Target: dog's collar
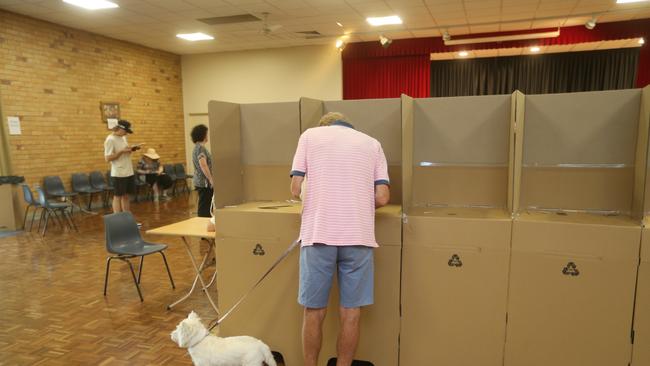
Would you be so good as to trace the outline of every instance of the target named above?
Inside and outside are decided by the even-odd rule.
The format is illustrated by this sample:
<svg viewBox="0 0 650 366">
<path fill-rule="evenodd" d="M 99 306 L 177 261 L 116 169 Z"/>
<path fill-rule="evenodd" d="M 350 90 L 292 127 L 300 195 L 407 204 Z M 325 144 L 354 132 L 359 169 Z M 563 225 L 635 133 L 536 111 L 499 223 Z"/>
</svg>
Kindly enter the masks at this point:
<svg viewBox="0 0 650 366">
<path fill-rule="evenodd" d="M 205 334 L 196 342 L 188 346 L 188 348 L 190 348 L 194 347 L 200 343 L 211 334 L 207 329 L 204 329 Z"/>
</svg>

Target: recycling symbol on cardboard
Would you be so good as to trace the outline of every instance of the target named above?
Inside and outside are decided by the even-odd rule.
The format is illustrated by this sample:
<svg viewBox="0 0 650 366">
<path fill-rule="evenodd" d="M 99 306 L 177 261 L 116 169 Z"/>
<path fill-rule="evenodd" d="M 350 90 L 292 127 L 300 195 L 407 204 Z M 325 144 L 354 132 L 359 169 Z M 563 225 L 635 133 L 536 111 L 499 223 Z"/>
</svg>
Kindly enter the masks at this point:
<svg viewBox="0 0 650 366">
<path fill-rule="evenodd" d="M 259 255 L 261 256 L 265 255 L 265 252 L 262 246 L 258 242 L 255 247 L 253 251 L 254 256 L 255 255 Z"/>
<path fill-rule="evenodd" d="M 448 262 L 448 266 L 453 267 L 461 267 L 463 264 L 460 258 L 457 254 L 453 254 L 451 258 L 450 258 Z"/>
<path fill-rule="evenodd" d="M 569 276 L 578 276 L 580 273 L 575 263 L 573 262 L 568 262 L 568 264 L 564 268 L 562 271 L 563 274 Z"/>
</svg>

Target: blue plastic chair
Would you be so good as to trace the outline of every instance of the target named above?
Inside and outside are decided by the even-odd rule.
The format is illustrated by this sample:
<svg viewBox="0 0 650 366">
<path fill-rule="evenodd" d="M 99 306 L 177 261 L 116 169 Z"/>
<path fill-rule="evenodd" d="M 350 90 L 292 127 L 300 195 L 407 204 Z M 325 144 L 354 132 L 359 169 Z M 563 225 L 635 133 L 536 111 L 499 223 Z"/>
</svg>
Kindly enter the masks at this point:
<svg viewBox="0 0 650 366">
<path fill-rule="evenodd" d="M 185 170 L 184 166 L 182 163 L 178 163 L 174 165 L 174 169 L 176 177 L 176 181 L 181 181 L 186 192 L 189 194 L 190 192 L 189 186 L 187 180 L 193 177 L 192 175 L 188 175 Z"/>
<path fill-rule="evenodd" d="M 104 296 L 106 296 L 111 260 L 118 259 L 127 263 L 129 267 L 141 301 L 143 301 L 140 285 L 144 256 L 156 253 L 161 253 L 173 290 L 175 287 L 164 252 L 168 245 L 147 242 L 142 239 L 136 221 L 130 212 L 121 212 L 112 214 L 105 215 L 104 219 L 107 251 L 113 255 L 108 257 L 107 260 L 104 290 Z M 140 264 L 137 279 L 132 264 L 128 259 L 140 257 Z"/>
<path fill-rule="evenodd" d="M 42 188 L 38 186 L 35 189 L 38 194 L 38 202 L 43 209 L 41 215 L 39 222 L 38 230 L 40 230 L 41 222 L 43 222 L 43 230 L 41 235 L 45 235 L 50 217 L 53 216 L 63 229 L 63 220 L 65 220 L 68 226 L 72 229 L 78 230 L 72 218 L 71 212 L 68 212 L 68 208 L 72 208 L 71 204 L 67 202 L 52 202 L 48 201 Z M 62 217 L 59 219 L 58 213 L 60 213 Z"/>
<path fill-rule="evenodd" d="M 92 209 L 91 208 L 92 200 L 94 194 L 103 192 L 103 189 L 95 188 L 91 186 L 89 176 L 84 173 L 72 173 L 72 185 L 74 192 L 88 195 L 88 210 Z"/>
<path fill-rule="evenodd" d="M 94 171 L 89 174 L 90 182 L 91 186 L 96 189 L 100 190 L 104 193 L 103 196 L 103 203 L 104 207 L 108 207 L 108 200 L 109 194 L 113 191 L 113 187 L 110 187 L 107 183 L 102 173 L 98 171 Z"/>
<path fill-rule="evenodd" d="M 52 197 L 55 198 L 63 198 L 68 202 L 72 203 L 72 198 L 78 195 L 76 192 L 70 192 L 66 191 L 60 177 L 58 176 L 46 176 L 43 181 L 44 187 L 48 198 Z M 71 210 L 72 214 L 73 207 L 72 205 Z"/>
<path fill-rule="evenodd" d="M 34 208 L 31 219 L 29 231 L 31 231 L 35 217 L 36 213 L 37 213 L 38 209 L 42 208 L 39 202 L 36 201 L 31 190 L 27 184 L 21 184 L 23 192 L 24 199 L 27 204 L 24 217 L 23 224 L 23 231 L 26 227 L 26 221 L 28 213 L 30 208 Z"/>
</svg>

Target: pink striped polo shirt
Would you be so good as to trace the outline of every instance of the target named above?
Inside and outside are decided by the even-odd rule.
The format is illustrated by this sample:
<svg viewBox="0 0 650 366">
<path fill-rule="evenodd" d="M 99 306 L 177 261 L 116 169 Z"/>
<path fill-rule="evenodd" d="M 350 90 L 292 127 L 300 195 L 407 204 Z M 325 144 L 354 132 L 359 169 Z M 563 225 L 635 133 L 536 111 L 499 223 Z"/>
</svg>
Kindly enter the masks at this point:
<svg viewBox="0 0 650 366">
<path fill-rule="evenodd" d="M 336 121 L 330 126 L 310 128 L 301 135 L 293 162 L 291 175 L 306 176 L 306 194 L 303 198 L 303 207 L 300 237 L 303 246 L 319 243 L 338 246 L 351 245 L 359 245 L 377 247 L 374 228 L 375 218 L 375 184 L 389 184 L 386 159 L 381 145 L 376 139 L 356 130 L 349 124 L 342 121 Z"/>
</svg>

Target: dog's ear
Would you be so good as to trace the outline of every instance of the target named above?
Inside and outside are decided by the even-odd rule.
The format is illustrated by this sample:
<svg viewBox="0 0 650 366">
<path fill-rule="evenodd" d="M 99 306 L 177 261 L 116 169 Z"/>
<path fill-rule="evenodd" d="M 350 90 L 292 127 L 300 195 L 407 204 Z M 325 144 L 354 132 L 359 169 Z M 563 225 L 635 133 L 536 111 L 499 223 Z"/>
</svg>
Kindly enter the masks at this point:
<svg viewBox="0 0 650 366">
<path fill-rule="evenodd" d="M 198 315 L 198 314 L 193 311 L 190 311 L 192 312 L 188 315 L 188 319 L 200 319 Z"/>
<path fill-rule="evenodd" d="M 172 332 L 172 340 L 176 342 L 178 346 L 183 348 L 187 348 L 187 343 L 189 340 L 190 336 L 189 331 L 187 325 L 182 322 L 178 325 L 178 326 L 174 332 Z"/>
</svg>

